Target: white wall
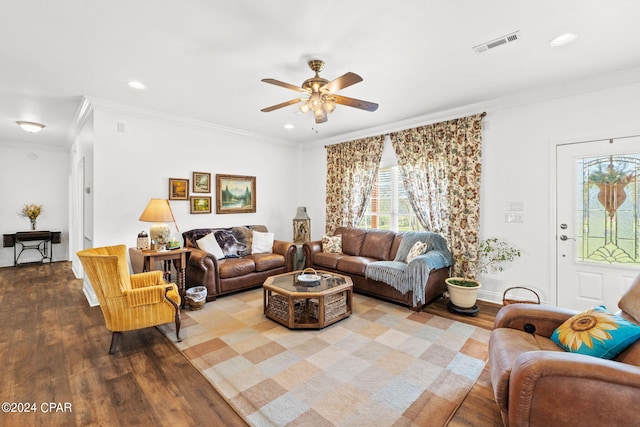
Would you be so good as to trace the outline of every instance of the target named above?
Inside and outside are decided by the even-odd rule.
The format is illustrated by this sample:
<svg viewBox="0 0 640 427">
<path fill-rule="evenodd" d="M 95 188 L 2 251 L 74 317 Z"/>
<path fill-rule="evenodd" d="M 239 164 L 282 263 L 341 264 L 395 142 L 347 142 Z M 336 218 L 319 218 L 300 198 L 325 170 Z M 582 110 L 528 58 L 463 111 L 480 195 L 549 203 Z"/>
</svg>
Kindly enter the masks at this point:
<svg viewBox="0 0 640 427">
<path fill-rule="evenodd" d="M 198 123 L 151 115 L 125 113 L 94 106 L 94 179 L 93 188 L 94 214 L 93 245 L 98 246 L 123 243 L 134 247 L 137 235 L 141 230 L 148 230 L 151 224 L 137 221 L 150 198 L 168 198 L 168 178 L 187 178 L 191 181 L 193 172 L 210 172 L 212 176 L 212 214 L 190 214 L 189 201 L 169 201 L 181 232 L 200 227 L 222 227 L 249 224 L 264 224 L 274 233 L 277 239 L 289 240 L 293 239 L 292 222 L 298 203 L 296 192 L 297 181 L 294 170 L 298 157 L 298 148 L 294 145 L 268 141 L 240 134 L 236 134 Z M 215 214 L 215 174 L 247 175 L 256 177 L 256 213 L 234 214 Z M 124 128 L 124 132 L 117 131 L 119 122 Z"/>
<path fill-rule="evenodd" d="M 43 204 L 43 211 L 37 220 L 37 230 L 61 231 L 62 243 L 53 245 L 53 261 L 67 260 L 68 250 L 68 201 L 69 171 L 66 150 L 55 149 L 35 144 L 17 144 L 5 143 L 0 146 L 0 158 L 2 162 L 0 169 L 0 225 L 2 234 L 10 234 L 20 231 L 29 231 L 31 226 L 28 218 L 21 217 L 17 214 L 25 204 Z M 0 266 L 12 266 L 14 258 L 13 248 L 0 248 Z M 27 250 L 20 257 L 20 262 L 40 261 L 41 257 L 36 250 Z M 33 139 L 37 140 L 36 133 Z"/>
<path fill-rule="evenodd" d="M 513 100 L 458 110 L 455 116 L 430 120 L 426 118 L 422 124 L 431 123 L 486 111 L 483 136 L 483 174 L 481 194 L 481 238 L 496 237 L 504 239 L 520 248 L 523 256 L 500 273 L 481 277 L 483 287 L 478 295 L 482 299 L 501 301 L 503 291 L 508 287 L 518 285 L 534 288 L 546 302 L 555 303 L 555 234 L 553 188 L 554 160 L 553 155 L 555 144 L 640 134 L 640 83 L 633 83 L 544 101 L 515 104 Z M 303 155 L 308 163 L 314 165 L 307 172 L 314 171 L 315 177 L 302 183 L 300 194 L 324 194 L 326 161 L 326 150 L 320 145 L 305 148 Z M 307 207 L 312 219 L 312 238 L 318 238 L 324 233 L 325 201 L 323 197 L 308 200 Z M 524 223 L 504 223 L 508 201 L 524 201 Z M 397 129 L 379 129 L 379 135 Z"/>
</svg>

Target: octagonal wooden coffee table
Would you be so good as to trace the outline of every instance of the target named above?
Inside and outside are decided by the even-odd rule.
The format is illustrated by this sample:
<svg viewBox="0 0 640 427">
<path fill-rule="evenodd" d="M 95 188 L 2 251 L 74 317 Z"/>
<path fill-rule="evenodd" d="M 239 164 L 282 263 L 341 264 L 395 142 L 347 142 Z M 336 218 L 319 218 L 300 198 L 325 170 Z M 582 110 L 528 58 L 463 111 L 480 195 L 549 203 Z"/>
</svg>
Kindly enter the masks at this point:
<svg viewBox="0 0 640 427">
<path fill-rule="evenodd" d="M 316 272 L 321 278 L 316 282 L 302 282 L 297 279 L 303 271 L 297 271 L 268 277 L 263 284 L 263 300 L 265 316 L 291 329 L 320 329 L 350 316 L 352 309 L 352 296 L 353 286 L 351 278 L 347 276 L 321 271 Z"/>
</svg>

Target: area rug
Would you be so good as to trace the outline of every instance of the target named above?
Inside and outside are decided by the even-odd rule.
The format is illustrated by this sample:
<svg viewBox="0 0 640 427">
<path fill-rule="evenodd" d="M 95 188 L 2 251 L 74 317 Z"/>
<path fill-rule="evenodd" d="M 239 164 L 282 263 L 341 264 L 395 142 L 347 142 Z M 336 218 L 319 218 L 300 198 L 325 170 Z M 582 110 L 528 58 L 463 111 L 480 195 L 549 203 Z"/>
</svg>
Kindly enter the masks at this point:
<svg viewBox="0 0 640 427">
<path fill-rule="evenodd" d="M 320 330 L 290 330 L 264 317 L 262 290 L 257 289 L 219 298 L 197 311 L 183 310 L 182 342 L 176 342 L 175 325 L 167 324 L 160 328 L 167 337 L 213 385 L 216 389 L 249 424 L 256 426 L 380 426 L 445 425 L 473 386 L 486 364 L 489 331 L 466 324 L 356 294 L 353 298 L 353 314 L 348 318 Z"/>
</svg>

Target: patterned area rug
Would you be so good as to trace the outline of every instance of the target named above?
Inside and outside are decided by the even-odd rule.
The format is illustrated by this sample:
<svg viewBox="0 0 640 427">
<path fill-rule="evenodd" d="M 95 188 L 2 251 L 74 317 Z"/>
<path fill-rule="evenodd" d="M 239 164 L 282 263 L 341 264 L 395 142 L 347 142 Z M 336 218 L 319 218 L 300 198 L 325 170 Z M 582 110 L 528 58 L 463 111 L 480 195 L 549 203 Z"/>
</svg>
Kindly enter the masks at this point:
<svg viewBox="0 0 640 427">
<path fill-rule="evenodd" d="M 489 331 L 458 322 L 355 294 L 353 300 L 353 315 L 321 330 L 290 330 L 264 317 L 262 290 L 256 289 L 209 302 L 199 311 L 183 310 L 182 342 L 175 342 L 175 324 L 162 325 L 161 329 L 175 345 L 249 424 L 257 426 L 376 426 L 445 425 L 468 393 L 486 364 Z"/>
</svg>

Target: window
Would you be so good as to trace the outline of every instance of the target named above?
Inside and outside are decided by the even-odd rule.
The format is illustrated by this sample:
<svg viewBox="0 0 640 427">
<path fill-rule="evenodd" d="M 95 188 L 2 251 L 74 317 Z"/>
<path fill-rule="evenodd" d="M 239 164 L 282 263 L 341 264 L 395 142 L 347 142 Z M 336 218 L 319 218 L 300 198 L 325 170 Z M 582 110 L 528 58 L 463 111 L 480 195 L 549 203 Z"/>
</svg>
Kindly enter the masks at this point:
<svg viewBox="0 0 640 427">
<path fill-rule="evenodd" d="M 358 226 L 362 228 L 379 229 L 397 231 L 410 231 L 423 230 L 416 217 L 410 204 L 408 196 L 404 188 L 399 168 L 398 166 L 379 168 L 378 176 L 371 194 L 366 206 L 365 213 Z"/>
</svg>

